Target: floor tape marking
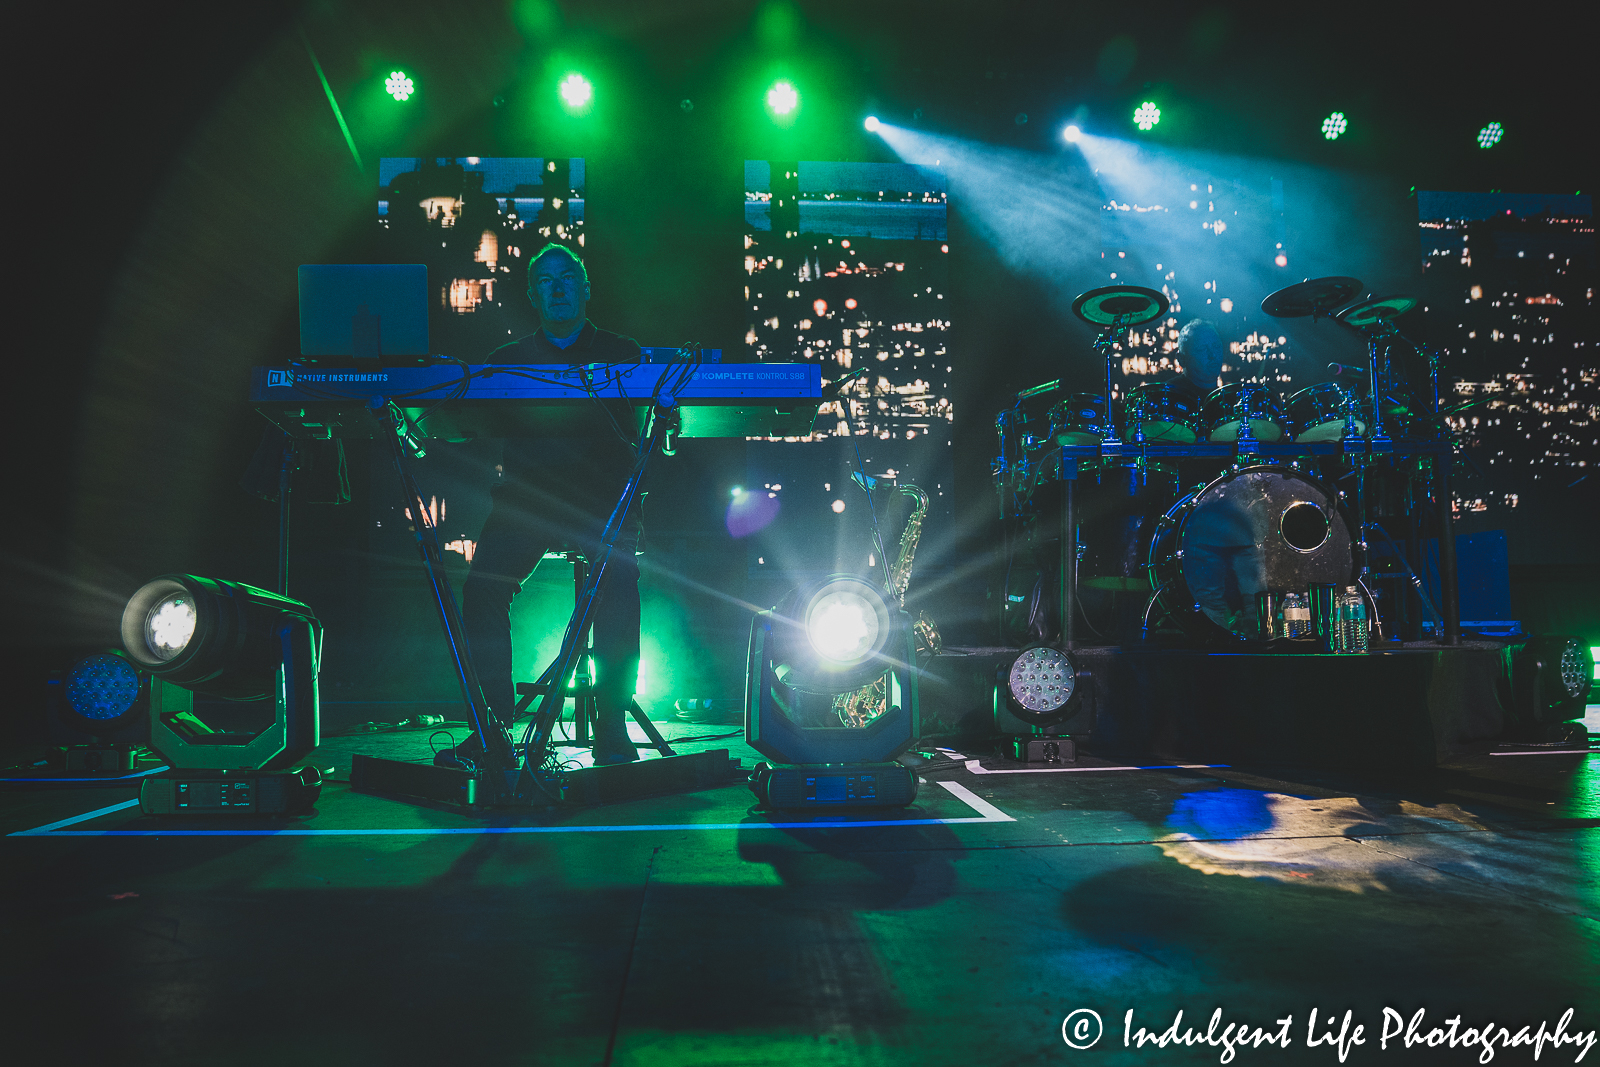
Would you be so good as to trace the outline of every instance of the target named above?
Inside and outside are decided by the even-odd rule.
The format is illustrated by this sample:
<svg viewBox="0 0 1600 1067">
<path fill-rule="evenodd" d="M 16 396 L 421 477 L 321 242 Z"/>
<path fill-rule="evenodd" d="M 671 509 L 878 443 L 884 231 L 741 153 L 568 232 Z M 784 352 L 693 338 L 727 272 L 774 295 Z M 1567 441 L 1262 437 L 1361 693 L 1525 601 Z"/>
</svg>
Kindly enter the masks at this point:
<svg viewBox="0 0 1600 1067">
<path fill-rule="evenodd" d="M 1167 769 L 1214 769 L 1227 768 L 1231 765 L 1193 764 L 1137 766 L 1112 766 L 1000 769 L 991 769 L 983 768 L 978 760 L 968 760 L 965 765 L 970 773 L 987 775 L 1006 774 L 1075 773 L 1117 771 L 1133 771 Z"/>
<path fill-rule="evenodd" d="M 46 835 L 58 829 L 87 821 L 99 817 L 138 806 L 138 798 L 108 806 L 52 823 L 21 831 L 14 832 L 7 835 L 12 837 Z"/>
<path fill-rule="evenodd" d="M 316 828 L 165 830 L 64 830 L 58 829 L 137 806 L 137 799 L 106 807 L 64 820 L 7 835 L 12 837 L 31 836 L 70 837 L 231 837 L 354 836 L 418 836 L 693 831 L 764 829 L 871 828 L 1011 822 L 1017 821 L 957 783 L 940 782 L 943 787 L 981 815 L 973 817 L 883 820 L 819 820 L 800 822 L 767 822 L 590 826 L 413 828 L 321 829 Z"/>
</svg>

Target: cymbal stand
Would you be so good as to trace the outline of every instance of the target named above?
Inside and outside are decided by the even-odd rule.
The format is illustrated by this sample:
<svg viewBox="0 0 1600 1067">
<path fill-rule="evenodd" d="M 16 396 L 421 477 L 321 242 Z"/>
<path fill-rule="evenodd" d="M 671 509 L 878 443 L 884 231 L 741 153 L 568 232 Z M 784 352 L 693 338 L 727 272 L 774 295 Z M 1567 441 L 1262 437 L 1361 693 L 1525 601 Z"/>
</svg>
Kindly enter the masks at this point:
<svg viewBox="0 0 1600 1067">
<path fill-rule="evenodd" d="M 1453 527 L 1453 494 L 1450 483 L 1454 452 L 1453 446 L 1433 459 L 1434 491 L 1438 532 L 1441 624 L 1435 638 L 1442 645 L 1453 646 L 1461 644 L 1460 621 L 1460 601 Z M 1441 359 L 1437 350 L 1430 346 L 1413 346 L 1424 355 L 1428 362 L 1432 395 L 1431 429 L 1434 439 L 1441 443 L 1448 443 L 1448 434 L 1443 419 L 1439 380 Z"/>
</svg>

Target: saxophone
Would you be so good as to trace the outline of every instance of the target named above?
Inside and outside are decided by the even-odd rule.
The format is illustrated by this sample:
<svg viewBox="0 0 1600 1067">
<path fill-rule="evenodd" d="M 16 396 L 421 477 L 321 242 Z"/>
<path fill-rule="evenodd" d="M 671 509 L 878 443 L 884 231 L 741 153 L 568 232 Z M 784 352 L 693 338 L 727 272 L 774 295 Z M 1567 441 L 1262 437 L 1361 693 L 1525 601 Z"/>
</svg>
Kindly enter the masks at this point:
<svg viewBox="0 0 1600 1067">
<path fill-rule="evenodd" d="M 913 485 L 902 485 L 896 489 L 916 500 L 915 506 L 902 531 L 896 558 L 889 569 L 888 592 L 903 606 L 910 580 L 915 554 L 930 501 L 925 491 Z M 886 710 L 887 693 L 886 678 L 879 679 L 860 689 L 834 697 L 834 709 L 844 726 L 865 727 Z M 934 622 L 920 610 L 913 621 L 914 644 L 919 662 L 929 659 L 941 649 L 942 641 Z"/>
</svg>

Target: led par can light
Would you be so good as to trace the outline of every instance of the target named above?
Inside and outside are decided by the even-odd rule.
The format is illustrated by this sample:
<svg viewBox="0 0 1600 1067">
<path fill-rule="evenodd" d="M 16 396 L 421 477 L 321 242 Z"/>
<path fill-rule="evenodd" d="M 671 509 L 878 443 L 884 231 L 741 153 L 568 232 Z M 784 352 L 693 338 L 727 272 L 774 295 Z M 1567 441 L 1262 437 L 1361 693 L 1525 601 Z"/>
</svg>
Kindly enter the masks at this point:
<svg viewBox="0 0 1600 1067">
<path fill-rule="evenodd" d="M 1587 696 L 1595 671 L 1593 656 L 1587 644 L 1575 637 L 1563 635 L 1542 635 L 1531 638 L 1512 658 L 1513 721 L 1510 734 L 1521 739 L 1539 741 L 1554 739 L 1568 732 L 1566 723 L 1584 716 Z"/>
<path fill-rule="evenodd" d="M 276 814 L 308 806 L 321 786 L 285 770 L 311 753 L 320 741 L 317 677 L 320 662 L 322 625 L 303 603 L 246 584 L 172 573 L 149 581 L 129 599 L 120 624 L 128 659 L 158 682 L 232 701 L 273 700 L 275 714 L 272 724 L 254 733 L 217 732 L 193 713 L 192 705 L 151 711 L 149 745 L 173 767 L 166 774 L 144 780 L 140 805 L 148 814 Z"/>
<path fill-rule="evenodd" d="M 1011 663 L 1002 669 L 995 690 L 994 710 L 996 731 L 1012 737 L 1055 736 L 1073 725 L 1085 706 L 1081 696 L 1090 675 L 1080 670 L 1070 652 L 1046 645 L 1036 645 L 1022 650 Z"/>
</svg>

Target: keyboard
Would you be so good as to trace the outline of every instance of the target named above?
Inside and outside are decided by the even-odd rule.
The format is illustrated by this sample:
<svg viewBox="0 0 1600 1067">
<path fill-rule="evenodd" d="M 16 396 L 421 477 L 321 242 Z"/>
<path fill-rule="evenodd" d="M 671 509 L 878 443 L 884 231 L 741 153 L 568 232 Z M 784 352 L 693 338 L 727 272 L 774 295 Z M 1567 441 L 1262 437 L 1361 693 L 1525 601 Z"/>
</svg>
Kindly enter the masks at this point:
<svg viewBox="0 0 1600 1067">
<path fill-rule="evenodd" d="M 635 429 L 641 428 L 656 391 L 675 384 L 684 437 L 795 437 L 809 434 L 822 400 L 820 366 L 813 364 L 704 364 L 690 371 L 681 366 L 638 364 L 548 365 L 459 365 L 389 368 L 372 372 L 329 368 L 253 367 L 249 402 L 268 420 L 295 438 L 376 438 L 381 427 L 369 405 L 374 398 L 391 400 L 404 410 L 423 437 L 462 440 L 480 437 L 581 436 L 611 431 L 604 405 L 615 417 L 632 413 Z"/>
</svg>

